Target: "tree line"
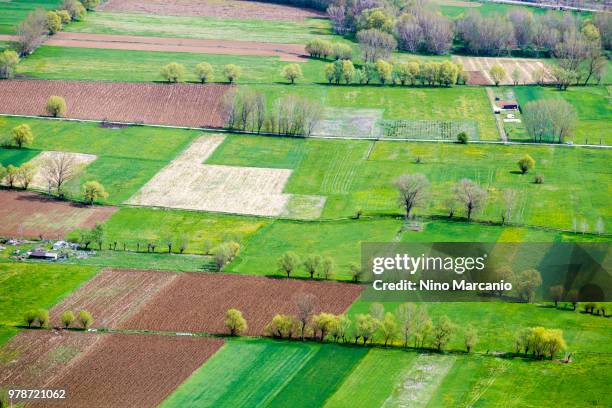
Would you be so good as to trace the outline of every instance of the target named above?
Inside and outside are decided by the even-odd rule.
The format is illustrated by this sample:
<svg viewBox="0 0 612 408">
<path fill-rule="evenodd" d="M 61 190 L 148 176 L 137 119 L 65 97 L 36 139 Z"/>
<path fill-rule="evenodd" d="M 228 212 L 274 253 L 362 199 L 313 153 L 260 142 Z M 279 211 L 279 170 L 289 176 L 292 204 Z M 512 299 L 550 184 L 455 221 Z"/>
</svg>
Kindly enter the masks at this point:
<svg viewBox="0 0 612 408">
<path fill-rule="evenodd" d="M 63 327 L 66 329 L 70 328 L 75 322 L 84 330 L 90 327 L 94 321 L 93 317 L 89 311 L 82 309 L 75 315 L 73 311 L 69 310 L 64 311 L 61 315 L 60 318 Z M 45 328 L 49 326 L 49 311 L 45 309 L 40 309 L 36 310 L 29 310 L 24 313 L 23 318 L 28 328 L 32 328 L 35 324 L 40 328 Z"/>
<path fill-rule="evenodd" d="M 345 314 L 336 315 L 325 312 L 315 313 L 317 306 L 317 299 L 313 294 L 299 294 L 294 300 L 296 314 L 276 314 L 264 328 L 264 335 L 273 338 L 293 340 L 299 339 L 303 340 L 308 339 L 322 342 L 349 343 L 367 345 L 379 344 L 385 346 L 435 350 L 440 352 L 446 349 L 452 340 L 457 337 L 459 327 L 448 316 L 442 315 L 435 323 L 429 315 L 427 305 L 418 305 L 411 303 L 400 304 L 393 313 L 386 312 L 382 303 L 371 303 L 368 313 L 362 313 L 352 316 Z M 546 356 L 552 359 L 561 351 L 567 347 L 561 329 L 525 328 L 515 336 L 515 353 L 540 359 Z M 226 313 L 225 324 L 230 336 L 237 336 L 246 332 L 248 324 L 241 311 L 230 308 Z M 479 341 L 477 329 L 469 323 L 463 330 L 461 341 L 465 352 L 471 353 Z"/>
</svg>

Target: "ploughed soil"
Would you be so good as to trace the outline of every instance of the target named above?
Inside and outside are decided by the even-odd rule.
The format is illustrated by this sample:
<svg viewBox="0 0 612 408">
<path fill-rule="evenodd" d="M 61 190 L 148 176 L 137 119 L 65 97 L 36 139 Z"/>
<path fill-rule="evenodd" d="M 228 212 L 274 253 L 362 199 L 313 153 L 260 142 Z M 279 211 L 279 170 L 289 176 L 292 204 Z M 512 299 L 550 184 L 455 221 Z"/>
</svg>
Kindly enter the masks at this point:
<svg viewBox="0 0 612 408">
<path fill-rule="evenodd" d="M 101 335 L 93 333 L 89 336 L 102 337 L 85 355 L 46 386 L 52 389 L 66 389 L 68 398 L 61 403 L 33 404 L 34 407 L 46 406 L 53 407 L 87 407 L 91 408 L 156 407 L 223 345 L 224 341 L 218 338 L 169 336 L 145 334 L 105 334 Z"/>
<path fill-rule="evenodd" d="M 118 208 L 107 206 L 87 206 L 67 201 L 62 201 L 34 193 L 23 191 L 0 190 L 0 236 L 7 237 L 37 238 L 41 236 L 46 239 L 57 239 L 62 238 L 71 231 L 78 228 L 91 228 L 109 218 Z"/>
<path fill-rule="evenodd" d="M 23 115 L 33 115 L 42 116 L 46 115 L 45 108 L 48 98 L 53 95 L 61 96 L 66 100 L 67 110 L 65 116 L 69 118 L 152 124 L 198 127 L 211 127 L 220 128 L 225 124 L 227 113 L 223 103 L 223 96 L 234 87 L 229 85 L 215 84 L 202 84 L 130 83 L 86 81 L 41 80 L 0 80 L 0 113 Z"/>
<path fill-rule="evenodd" d="M 198 53 L 230 55 L 265 56 L 278 57 L 283 61 L 293 61 L 302 62 L 306 61 L 306 55 L 305 46 L 298 44 L 264 43 L 265 42 L 222 40 L 212 39 L 196 39 L 118 35 L 59 32 L 44 43 L 47 45 L 69 47 L 94 48 L 145 51 Z"/>
<path fill-rule="evenodd" d="M 239 309 L 247 321 L 248 326 L 247 335 L 262 335 L 265 325 L 277 314 L 297 314 L 296 299 L 303 294 L 312 294 L 316 297 L 315 313 L 324 312 L 342 314 L 362 292 L 362 286 L 353 284 L 336 282 L 270 278 L 258 276 L 249 276 L 218 273 L 181 273 L 168 285 L 161 290 L 131 317 L 119 325 L 120 328 L 188 332 L 228 333 L 224 324 L 226 311 L 231 308 Z"/>
<path fill-rule="evenodd" d="M 97 10 L 117 12 L 139 12 L 153 14 L 188 16 L 208 16 L 222 18 L 300 21 L 305 18 L 316 17 L 325 17 L 324 13 L 318 11 L 264 2 L 232 0 L 151 0 L 144 1 L 140 0 L 109 0 L 100 6 Z"/>
</svg>

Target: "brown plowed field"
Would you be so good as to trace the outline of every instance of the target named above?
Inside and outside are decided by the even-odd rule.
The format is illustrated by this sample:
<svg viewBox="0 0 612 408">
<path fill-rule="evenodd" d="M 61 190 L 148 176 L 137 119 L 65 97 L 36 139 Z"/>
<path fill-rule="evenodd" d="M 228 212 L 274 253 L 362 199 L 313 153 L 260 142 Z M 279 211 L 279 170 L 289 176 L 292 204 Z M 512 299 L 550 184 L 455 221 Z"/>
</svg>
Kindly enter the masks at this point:
<svg viewBox="0 0 612 408">
<path fill-rule="evenodd" d="M 243 41 L 195 39 L 153 37 L 97 34 L 60 32 L 46 41 L 46 45 L 69 47 L 113 49 L 144 51 L 177 52 L 234 55 L 244 55 L 280 57 L 281 61 L 289 61 L 306 62 L 305 47 L 299 44 L 286 44 Z"/>
<path fill-rule="evenodd" d="M 44 116 L 46 103 L 50 95 L 58 95 L 65 98 L 67 106 L 66 117 L 79 119 L 108 120 L 118 122 L 138 122 L 142 123 L 196 127 L 223 127 L 226 117 L 222 101 L 223 97 L 232 87 L 227 85 L 215 84 L 176 84 L 126 83 L 82 81 L 43 80 L 0 80 L 0 113 Z"/>
<path fill-rule="evenodd" d="M 52 325 L 61 325 L 59 317 L 64 310 L 72 310 L 75 314 L 82 309 L 88 310 L 94 317 L 93 327 L 116 327 L 122 322 L 136 312 L 161 290 L 172 282 L 179 275 L 174 273 L 158 273 L 150 271 L 141 271 L 137 270 L 119 271 L 107 269 L 101 271 L 84 285 L 53 308 L 50 313 Z"/>
<path fill-rule="evenodd" d="M 37 194 L 27 192 L 0 190 L 0 236 L 7 237 L 37 238 L 41 236 L 47 239 L 63 238 L 67 233 L 77 228 L 89 228 L 94 227 L 96 223 L 102 222 L 109 218 L 118 208 L 103 206 L 84 206 L 70 202 L 54 200 Z"/>
<path fill-rule="evenodd" d="M 299 21 L 309 17 L 325 17 L 324 13 L 316 11 L 281 5 L 261 2 L 228 0 L 150 0 L 146 1 L 138 0 L 109 0 L 101 5 L 98 9 L 103 11 L 122 12 L 138 12 L 163 15 L 208 16 L 223 18 L 280 20 Z"/>
<path fill-rule="evenodd" d="M 27 330 L 18 334 L 0 349 L 0 388 L 5 389 L 11 387 L 43 388 L 48 383 L 60 375 L 83 353 L 101 339 L 102 337 L 81 332 L 37 330 Z"/>
<path fill-rule="evenodd" d="M 277 313 L 296 314 L 295 297 L 301 293 L 311 293 L 317 297 L 316 313 L 323 311 L 338 314 L 343 313 L 361 293 L 362 286 L 344 283 L 271 278 L 214 273 L 182 273 L 153 298 L 129 319 L 120 324 L 121 328 L 157 330 L 167 331 L 223 333 L 227 331 L 224 325 L 224 314 L 230 307 L 241 310 L 248 324 L 248 335 L 261 335 L 265 326 Z"/>
<path fill-rule="evenodd" d="M 103 337 L 88 353 L 52 381 L 46 388 L 67 390 L 68 398 L 60 404 L 47 404 L 51 407 L 84 407 L 95 408 L 154 407 L 161 403 L 170 393 L 184 381 L 224 344 L 222 339 L 195 337 L 175 337 L 156 335 L 122 334 L 98 335 L 91 333 L 91 337 Z M 40 403 L 34 407 L 42 407 Z"/>
</svg>

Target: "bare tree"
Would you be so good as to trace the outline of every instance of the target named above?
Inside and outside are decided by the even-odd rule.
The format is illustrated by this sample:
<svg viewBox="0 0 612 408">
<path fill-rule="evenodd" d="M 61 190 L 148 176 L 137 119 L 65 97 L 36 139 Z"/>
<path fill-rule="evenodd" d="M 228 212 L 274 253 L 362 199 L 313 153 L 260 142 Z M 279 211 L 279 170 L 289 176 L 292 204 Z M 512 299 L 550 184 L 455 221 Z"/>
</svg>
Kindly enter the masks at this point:
<svg viewBox="0 0 612 408">
<path fill-rule="evenodd" d="M 47 22 L 47 15 L 46 11 L 40 8 L 33 11 L 26 16 L 25 20 L 20 23 L 17 29 L 17 34 L 18 38 L 17 43 L 17 48 L 21 55 L 26 55 L 30 54 L 44 42 L 44 36 L 48 33 Z"/>
<path fill-rule="evenodd" d="M 399 42 L 399 47 L 403 50 L 411 52 L 415 52 L 419 50 L 422 44 L 423 38 L 423 31 L 416 17 L 412 14 L 406 13 L 399 18 L 396 24 L 396 31 Z"/>
<path fill-rule="evenodd" d="M 393 36 L 377 29 L 371 28 L 373 29 L 362 30 L 357 33 L 357 38 L 362 50 L 364 60 L 367 62 L 373 62 L 382 59 L 384 60 L 389 58 L 391 54 L 397 47 L 397 42 Z"/>
<path fill-rule="evenodd" d="M 304 339 L 305 328 L 308 322 L 314 313 L 317 301 L 317 299 L 315 295 L 308 293 L 299 293 L 295 299 L 295 303 L 297 311 L 297 317 L 301 324 L 301 338 Z"/>
<path fill-rule="evenodd" d="M 455 186 L 454 191 L 457 198 L 464 206 L 466 210 L 467 220 L 470 221 L 473 213 L 484 207 L 487 197 L 487 193 L 480 185 L 469 179 L 463 179 Z"/>
<path fill-rule="evenodd" d="M 429 182 L 426 176 L 420 173 L 415 173 L 411 174 L 404 174 L 397 178 L 395 185 L 399 193 L 398 202 L 405 208 L 405 217 L 408 219 L 413 208 L 421 203 L 425 197 L 429 186 Z"/>
<path fill-rule="evenodd" d="M 58 152 L 46 160 L 42 167 L 42 171 L 49 185 L 49 189 L 54 188 L 59 196 L 62 196 L 62 188 L 66 182 L 72 179 L 76 175 L 77 167 L 77 163 L 73 155 L 65 152 Z"/>
<path fill-rule="evenodd" d="M 523 111 L 523 118 L 528 132 L 533 137 L 535 142 L 556 142 L 563 143 L 567 137 L 571 136 L 576 125 L 577 121 L 577 114 L 575 108 L 568 102 L 563 99 L 553 99 L 551 98 L 532 101 L 526 104 Z"/>
<path fill-rule="evenodd" d="M 427 52 L 438 54 L 443 54 L 448 52 L 451 48 L 454 35 L 452 22 L 447 18 L 432 12 L 427 12 L 419 14 L 419 21 L 423 34 L 424 47 Z"/>
<path fill-rule="evenodd" d="M 517 195 L 516 191 L 512 189 L 506 189 L 503 193 L 502 201 L 501 220 L 502 226 L 511 219 L 512 213 L 516 205 Z"/>
</svg>

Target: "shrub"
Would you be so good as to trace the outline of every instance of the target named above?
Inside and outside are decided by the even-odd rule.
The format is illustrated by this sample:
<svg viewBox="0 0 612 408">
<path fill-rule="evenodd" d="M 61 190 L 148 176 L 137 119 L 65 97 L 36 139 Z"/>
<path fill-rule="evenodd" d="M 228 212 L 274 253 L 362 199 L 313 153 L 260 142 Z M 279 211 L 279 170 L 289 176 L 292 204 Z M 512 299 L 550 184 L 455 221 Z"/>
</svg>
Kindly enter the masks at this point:
<svg viewBox="0 0 612 408">
<path fill-rule="evenodd" d="M 348 44 L 340 43 L 333 43 L 332 46 L 332 54 L 335 59 L 344 59 L 348 60 L 352 59 L 352 49 Z"/>
<path fill-rule="evenodd" d="M 36 321 L 37 317 L 37 311 L 33 310 L 28 310 L 24 315 L 24 319 L 27 324 L 28 327 L 31 327 L 34 322 Z"/>
<path fill-rule="evenodd" d="M 94 201 L 108 198 L 108 194 L 105 189 L 103 185 L 96 181 L 87 181 L 83 186 L 83 194 L 85 201 L 93 205 Z"/>
<path fill-rule="evenodd" d="M 41 309 L 37 311 L 36 320 L 40 328 L 47 327 L 47 326 L 49 322 L 49 313 L 47 310 Z"/>
<path fill-rule="evenodd" d="M 288 80 L 292 84 L 294 84 L 296 80 L 301 78 L 302 76 L 302 71 L 299 65 L 297 64 L 290 64 L 285 66 L 284 66 L 281 73 L 284 78 Z"/>
<path fill-rule="evenodd" d="M 60 10 L 64 10 L 70 14 L 71 20 L 76 21 L 80 21 L 84 19 L 87 13 L 86 9 L 80 1 L 74 0 L 65 0 L 60 7 Z"/>
<path fill-rule="evenodd" d="M 70 13 L 66 10 L 57 10 L 56 13 L 60 18 L 62 24 L 67 24 L 71 22 L 71 17 Z"/>
<path fill-rule="evenodd" d="M 229 309 L 226 313 L 226 317 L 225 324 L 229 331 L 231 336 L 235 336 L 241 334 L 247 330 L 247 323 L 242 314 L 240 310 L 234 309 Z"/>
<path fill-rule="evenodd" d="M 47 114 L 53 117 L 63 117 L 66 112 L 67 108 L 66 103 L 64 98 L 60 96 L 50 96 L 47 102 L 46 109 Z"/>
<path fill-rule="evenodd" d="M 544 180 L 544 176 L 540 174 L 539 174 L 535 176 L 534 180 L 535 184 L 543 184 Z"/>
<path fill-rule="evenodd" d="M 316 38 L 308 41 L 305 48 L 311 57 L 317 58 L 321 57 L 325 58 L 332 53 L 332 44 L 328 41 L 321 39 Z"/>
<path fill-rule="evenodd" d="M 467 144 L 469 140 L 468 134 L 464 132 L 460 132 L 457 136 L 457 139 L 458 143 L 463 144 Z"/>
<path fill-rule="evenodd" d="M 62 313 L 61 318 L 62 324 L 63 324 L 65 328 L 67 328 L 74 322 L 75 318 L 74 314 L 72 311 L 68 310 Z"/>
<path fill-rule="evenodd" d="M 20 148 L 26 145 L 30 145 L 33 141 L 33 135 L 30 126 L 27 124 L 22 124 L 12 129 L 11 134 L 12 139 L 14 144 L 19 148 Z"/>
<path fill-rule="evenodd" d="M 9 79 L 14 77 L 15 68 L 19 62 L 19 55 L 14 51 L 10 50 L 6 50 L 0 53 L 0 79 Z"/>
<path fill-rule="evenodd" d="M 183 65 L 176 63 L 170 63 L 163 67 L 161 71 L 162 77 L 167 81 L 171 83 L 175 83 L 182 82 L 185 74 L 185 68 Z"/>
<path fill-rule="evenodd" d="M 93 320 L 94 321 L 92 316 L 89 312 L 85 310 L 81 310 L 78 315 L 78 320 L 81 325 L 84 329 L 86 329 L 93 324 Z"/>
<path fill-rule="evenodd" d="M 79 0 L 82 4 L 87 10 L 92 11 L 96 9 L 99 5 L 100 4 L 100 0 Z"/>
<path fill-rule="evenodd" d="M 201 82 L 203 84 L 212 80 L 214 73 L 214 71 L 212 65 L 206 62 L 205 62 L 198 64 L 195 68 L 196 74 Z"/>
</svg>

